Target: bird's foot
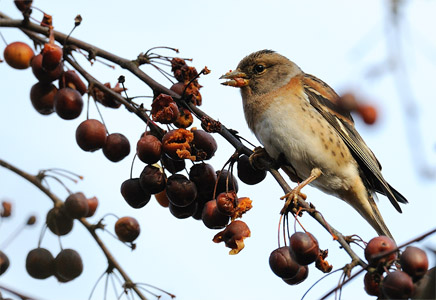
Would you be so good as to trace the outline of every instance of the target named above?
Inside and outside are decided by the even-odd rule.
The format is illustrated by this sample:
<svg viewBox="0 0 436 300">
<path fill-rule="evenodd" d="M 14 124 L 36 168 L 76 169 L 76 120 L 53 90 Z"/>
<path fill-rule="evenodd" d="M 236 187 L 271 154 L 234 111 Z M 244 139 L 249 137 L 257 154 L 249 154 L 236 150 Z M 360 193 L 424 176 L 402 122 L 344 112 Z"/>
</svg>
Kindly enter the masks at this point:
<svg viewBox="0 0 436 300">
<path fill-rule="evenodd" d="M 280 198 L 281 199 L 286 199 L 284 206 L 281 211 L 281 214 L 285 214 L 289 212 L 289 208 L 292 203 L 292 207 L 296 207 L 298 202 L 298 198 L 301 197 L 304 201 L 307 197 L 305 194 L 301 193 L 301 189 L 305 186 L 309 184 L 316 179 L 321 176 L 322 172 L 319 168 L 314 168 L 311 172 L 310 176 L 300 183 L 293 189 L 288 193 Z"/>
</svg>

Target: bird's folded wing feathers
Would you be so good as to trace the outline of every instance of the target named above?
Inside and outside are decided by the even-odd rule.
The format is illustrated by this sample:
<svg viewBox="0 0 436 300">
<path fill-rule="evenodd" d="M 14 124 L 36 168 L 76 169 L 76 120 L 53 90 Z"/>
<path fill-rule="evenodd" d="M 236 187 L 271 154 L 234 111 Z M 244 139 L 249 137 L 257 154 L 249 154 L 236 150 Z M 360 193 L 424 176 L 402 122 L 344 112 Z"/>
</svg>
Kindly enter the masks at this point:
<svg viewBox="0 0 436 300">
<path fill-rule="evenodd" d="M 402 212 L 397 202 L 399 201 L 407 204 L 407 200 L 396 191 L 386 182 L 381 173 L 381 168 L 380 164 L 373 153 L 367 146 L 359 134 L 355 129 L 353 120 L 349 112 L 342 110 L 331 100 L 336 101 L 339 97 L 329 86 L 320 80 L 307 74 L 303 80 L 303 84 L 305 92 L 312 106 L 333 126 L 352 153 L 358 163 L 362 168 L 370 183 L 372 183 L 374 189 L 378 192 L 385 194 L 397 211 Z M 319 84 L 322 88 L 315 86 Z"/>
</svg>

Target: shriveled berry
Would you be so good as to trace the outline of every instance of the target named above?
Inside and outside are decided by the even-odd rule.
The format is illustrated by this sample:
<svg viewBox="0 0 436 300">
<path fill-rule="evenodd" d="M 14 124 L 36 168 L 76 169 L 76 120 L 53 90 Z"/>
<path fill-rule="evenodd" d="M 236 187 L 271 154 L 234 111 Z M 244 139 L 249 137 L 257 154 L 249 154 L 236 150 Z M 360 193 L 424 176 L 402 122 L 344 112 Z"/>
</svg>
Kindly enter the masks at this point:
<svg viewBox="0 0 436 300">
<path fill-rule="evenodd" d="M 162 141 L 162 150 L 170 157 L 174 159 L 190 159 L 195 160 L 195 156 L 191 152 L 191 144 L 194 138 L 194 134 L 190 131 L 180 128 L 181 129 L 172 130 L 168 132 L 163 136 Z"/>
<path fill-rule="evenodd" d="M 65 201 L 64 206 L 65 204 L 65 210 L 70 217 L 74 219 L 79 219 L 83 217 L 86 217 L 89 211 L 88 201 L 84 194 L 82 192 L 78 192 L 70 195 L 69 195 Z"/>
<path fill-rule="evenodd" d="M 118 220 L 115 225 L 115 232 L 119 239 L 124 242 L 132 242 L 139 236 L 140 232 L 140 226 L 136 219 L 132 217 L 123 217 L 119 219 Z"/>
<path fill-rule="evenodd" d="M 203 209 L 202 214 L 202 218 L 203 222 L 206 226 L 207 227 L 211 229 L 219 229 L 223 228 L 229 223 L 230 217 L 221 213 L 218 209 L 217 207 L 216 200 L 214 199 L 207 202 L 206 203 Z"/>
<path fill-rule="evenodd" d="M 150 200 L 151 194 L 145 191 L 142 188 L 139 181 L 139 178 L 134 178 L 132 179 L 128 179 L 123 182 L 121 186 L 121 193 L 126 202 L 133 208 L 140 208 L 146 205 Z"/>
<path fill-rule="evenodd" d="M 130 154 L 130 145 L 129 141 L 123 134 L 119 133 L 112 133 L 107 136 L 106 141 L 103 147 L 103 152 L 106 158 L 113 162 L 117 162 L 120 161 Z"/>
<path fill-rule="evenodd" d="M 150 165 L 146 165 L 141 174 L 139 180 L 140 185 L 144 191 L 149 193 L 151 194 L 155 194 L 160 192 L 164 190 L 166 183 L 165 175 L 158 167 Z"/>
<path fill-rule="evenodd" d="M 217 243 L 224 242 L 227 248 L 231 248 L 229 254 L 233 255 L 238 253 L 245 247 L 244 242 L 245 238 L 250 237 L 251 233 L 246 223 L 240 220 L 235 220 L 230 223 L 225 229 L 214 236 L 213 242 Z"/>
<path fill-rule="evenodd" d="M 382 282 L 382 290 L 385 296 L 386 296 L 390 299 L 407 299 L 412 296 L 414 291 L 414 287 L 412 279 L 408 274 L 402 271 L 398 270 L 393 272 L 388 273 Z"/>
<path fill-rule="evenodd" d="M 238 158 L 237 169 L 238 174 L 238 178 L 243 182 L 247 184 L 252 185 L 260 183 L 266 176 L 267 174 L 265 170 L 254 169 L 250 162 L 248 156 L 244 154 Z"/>
<path fill-rule="evenodd" d="M 78 252 L 72 249 L 63 249 L 56 257 L 54 262 L 55 264 L 55 274 L 60 282 L 67 282 L 72 280 L 80 276 L 83 270 L 83 263 L 81 257 Z"/>
<path fill-rule="evenodd" d="M 184 207 L 189 205 L 194 202 L 197 196 L 197 189 L 195 184 L 185 176 L 181 174 L 173 174 L 167 179 L 166 188 L 166 193 L 169 200 L 174 206 Z"/>
<path fill-rule="evenodd" d="M 188 109 L 184 108 L 180 110 L 179 111 L 179 117 L 174 121 L 174 125 L 179 128 L 187 128 L 193 124 L 194 119 L 192 114 Z"/>
<path fill-rule="evenodd" d="M 421 278 L 425 275 L 428 269 L 429 264 L 428 259 L 426 253 L 422 249 L 412 246 L 408 246 L 400 256 L 400 263 L 402 270 L 408 274 L 412 277 L 414 281 L 416 281 Z"/>
<path fill-rule="evenodd" d="M 366 258 L 369 263 L 374 266 L 379 263 L 383 263 L 397 259 L 397 251 L 390 254 L 383 256 L 383 254 L 395 250 L 397 247 L 396 243 L 390 238 L 386 236 L 379 236 L 370 240 L 366 246 L 364 253 Z M 380 258 L 376 259 L 377 256 L 381 256 Z"/>
<path fill-rule="evenodd" d="M 236 194 L 233 190 L 228 192 L 223 192 L 218 195 L 216 199 L 217 205 L 218 210 L 222 213 L 229 216 L 232 216 L 237 206 L 237 199 L 238 199 Z"/>
<path fill-rule="evenodd" d="M 292 256 L 290 248 L 287 245 L 282 247 L 278 248 L 271 252 L 269 259 L 269 264 L 272 271 L 278 276 L 282 278 L 291 278 L 295 276 L 299 270 L 300 266 L 296 261 L 294 257 Z"/>
<path fill-rule="evenodd" d="M 78 126 L 76 130 L 76 141 L 80 148 L 85 151 L 93 152 L 101 148 L 105 145 L 107 136 L 106 128 L 100 121 L 93 119 L 87 119 Z"/>
<path fill-rule="evenodd" d="M 72 229 L 73 228 L 74 220 L 66 213 L 64 205 L 60 207 L 55 207 L 49 210 L 46 217 L 46 223 L 48 228 L 55 234 L 60 236 L 68 234 Z"/>
<path fill-rule="evenodd" d="M 317 240 L 310 233 L 300 232 L 296 232 L 291 236 L 290 241 L 290 247 L 294 255 L 297 262 L 301 265 L 307 265 L 311 263 L 315 262 L 319 254 L 319 246 Z"/>
<path fill-rule="evenodd" d="M 55 271 L 55 267 L 54 258 L 50 251 L 44 248 L 38 248 L 40 247 L 34 249 L 29 252 L 26 258 L 26 269 L 29 275 L 34 278 L 39 279 L 45 279 L 53 275 Z"/>
<path fill-rule="evenodd" d="M 179 110 L 177 105 L 171 96 L 164 94 L 159 94 L 154 100 L 151 106 L 151 112 L 153 120 L 154 121 L 164 124 L 169 124 L 175 122 L 179 116 Z"/>
</svg>

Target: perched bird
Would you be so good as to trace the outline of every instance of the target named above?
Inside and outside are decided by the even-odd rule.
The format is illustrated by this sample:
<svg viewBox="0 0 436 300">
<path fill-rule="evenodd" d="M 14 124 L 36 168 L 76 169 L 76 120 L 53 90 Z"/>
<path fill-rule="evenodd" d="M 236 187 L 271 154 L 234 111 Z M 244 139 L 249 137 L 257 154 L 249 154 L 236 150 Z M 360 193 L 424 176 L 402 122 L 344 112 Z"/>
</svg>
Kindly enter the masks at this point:
<svg viewBox="0 0 436 300">
<path fill-rule="evenodd" d="M 381 174 L 381 165 L 356 130 L 350 113 L 338 105 L 339 97 L 332 88 L 318 78 L 305 73 L 294 63 L 285 57 L 271 50 L 262 50 L 244 57 L 235 70 L 225 74 L 219 79 L 228 79 L 221 84 L 240 88 L 245 118 L 249 127 L 263 146 L 268 155 L 277 160 L 282 157 L 292 171 L 292 176 L 305 184 L 309 183 L 326 193 L 333 195 L 345 201 L 361 214 L 366 221 L 381 235 L 392 237 L 375 203 L 375 192 L 386 195 L 398 212 L 402 212 L 398 202 L 407 203 L 407 199 L 389 185 Z"/>
</svg>

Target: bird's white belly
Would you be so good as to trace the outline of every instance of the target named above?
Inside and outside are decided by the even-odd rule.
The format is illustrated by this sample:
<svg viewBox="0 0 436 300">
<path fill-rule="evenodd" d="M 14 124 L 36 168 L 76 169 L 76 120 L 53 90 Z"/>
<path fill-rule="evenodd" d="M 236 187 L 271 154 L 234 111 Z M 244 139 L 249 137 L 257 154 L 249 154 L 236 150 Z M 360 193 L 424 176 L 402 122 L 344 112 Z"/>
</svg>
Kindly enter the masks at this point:
<svg viewBox="0 0 436 300">
<path fill-rule="evenodd" d="M 262 114 L 262 116 L 253 129 L 256 136 L 263 145 L 270 156 L 277 159 L 281 153 L 296 171 L 298 176 L 303 180 L 307 178 L 313 168 L 320 168 L 323 174 L 322 176 L 313 182 L 313 185 L 330 194 L 337 194 L 352 185 L 355 178 L 359 175 L 357 169 L 357 164 L 342 140 L 334 130 L 322 116 L 310 106 L 306 108 L 311 109 L 310 113 L 300 113 L 301 106 L 295 105 L 290 105 L 285 108 L 281 108 L 271 107 Z"/>
</svg>

